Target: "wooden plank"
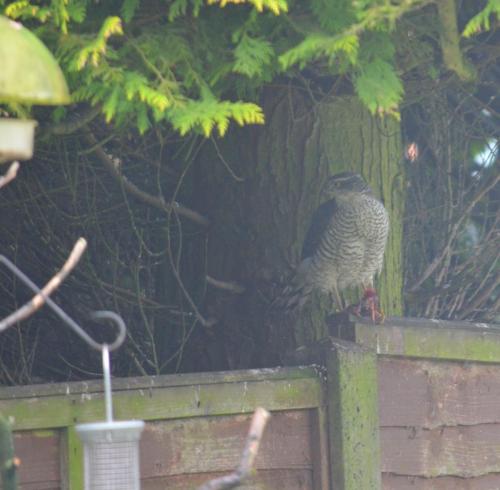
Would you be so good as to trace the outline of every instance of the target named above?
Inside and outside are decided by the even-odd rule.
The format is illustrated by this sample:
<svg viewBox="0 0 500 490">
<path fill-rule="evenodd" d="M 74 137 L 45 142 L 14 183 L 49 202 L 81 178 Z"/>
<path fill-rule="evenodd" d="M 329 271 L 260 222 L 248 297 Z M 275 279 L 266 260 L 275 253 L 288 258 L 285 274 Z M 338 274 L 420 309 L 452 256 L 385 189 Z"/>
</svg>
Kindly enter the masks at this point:
<svg viewBox="0 0 500 490">
<path fill-rule="evenodd" d="M 195 473 L 204 473 L 222 471 L 232 471 L 239 463 L 251 416 L 247 415 L 240 415 L 163 421 L 147 424 L 141 439 L 141 478 L 154 478 Z M 312 470 L 311 441 L 311 415 L 308 410 L 273 413 L 265 432 L 255 464 L 256 469 L 305 469 Z"/>
<path fill-rule="evenodd" d="M 458 425 L 473 425 L 481 423 L 500 423 L 500 365 L 440 361 L 436 362 L 425 360 L 380 357 L 378 361 L 380 426 L 415 426 L 425 428 Z"/>
<path fill-rule="evenodd" d="M 14 446 L 16 455 L 21 461 L 19 468 L 19 486 L 21 490 L 31 488 L 41 490 L 60 487 L 60 441 L 58 432 L 44 430 L 46 431 L 38 431 L 20 432 L 14 434 Z"/>
<path fill-rule="evenodd" d="M 334 327 L 341 337 L 353 341 L 384 355 L 424 358 L 474 361 L 500 363 L 500 328 L 485 324 L 454 322 L 429 319 L 422 320 L 412 319 L 388 318 L 382 325 L 376 325 L 368 321 L 350 317 L 349 322 Z"/>
<path fill-rule="evenodd" d="M 218 415 L 253 412 L 256 406 L 263 406 L 269 410 L 302 409 L 319 407 L 321 400 L 321 388 L 317 375 L 302 378 L 262 380 L 258 375 L 257 380 L 190 385 L 185 385 L 113 392 L 115 418 L 125 420 L 132 419 L 155 420 L 211 415 Z M 80 423 L 104 420 L 104 405 L 102 393 L 83 393 L 74 395 L 59 395 L 30 399 L 5 399 L 0 401 L 0 409 L 6 416 L 15 415 L 14 429 L 48 428 L 65 427 Z"/>
<path fill-rule="evenodd" d="M 278 489 L 289 490 L 313 490 L 311 471 L 304 469 L 295 469 L 293 470 L 259 470 L 256 475 L 242 485 L 238 487 L 238 490 L 274 490 Z M 221 476 L 227 473 L 204 473 L 185 475 L 179 475 L 163 478 L 150 479 L 142 480 L 141 485 L 142 490 L 180 490 L 195 489 L 202 484 L 213 478 Z"/>
<path fill-rule="evenodd" d="M 432 478 L 410 477 L 398 475 L 382 474 L 382 484 L 384 490 L 491 490 L 500 488 L 500 474 L 494 474 L 473 478 L 443 477 Z"/>
<path fill-rule="evenodd" d="M 327 381 L 328 391 L 331 452 L 332 487 L 338 490 L 351 490 L 370 489 L 375 490 L 381 488 L 381 481 L 379 465 L 379 441 L 376 357 L 374 353 L 353 343 L 338 341 L 331 341 L 326 361 L 328 376 Z"/>
<path fill-rule="evenodd" d="M 383 324 L 390 327 L 415 328 L 453 329 L 458 330 L 470 330 L 475 332 L 482 331 L 492 331 L 500 334 L 500 326 L 497 324 L 490 324 L 482 322 L 459 321 L 455 320 L 447 320 L 428 318 L 402 317 L 386 317 Z M 351 315 L 349 318 L 350 322 L 374 326 L 373 324 L 369 319 L 356 317 Z"/>
<path fill-rule="evenodd" d="M 314 490 L 330 490 L 330 462 L 328 432 L 328 411 L 326 406 L 323 406 L 318 409 L 310 411 L 311 419 L 310 441 L 311 451 L 311 455 L 313 466 L 313 486 Z"/>
<path fill-rule="evenodd" d="M 394 474 L 420 476 L 429 478 L 439 476 L 453 476 L 468 478 L 485 475 L 492 473 L 500 473 L 500 424 L 483 424 L 474 426 L 444 427 L 430 430 L 411 427 L 405 428 L 382 428 L 380 432 L 381 442 L 381 471 Z"/>
<path fill-rule="evenodd" d="M 113 378 L 113 392 L 142 389 L 149 390 L 160 388 L 203 385 L 254 381 L 263 381 L 286 380 L 308 378 L 318 378 L 315 369 L 307 366 L 292 367 L 287 367 L 213 372 L 205 373 L 192 373 L 169 375 L 122 378 Z M 81 382 L 40 384 L 10 387 L 0 387 L 0 400 L 24 398 L 38 398 L 46 396 L 100 393 L 104 390 L 102 380 L 92 380 Z"/>
</svg>

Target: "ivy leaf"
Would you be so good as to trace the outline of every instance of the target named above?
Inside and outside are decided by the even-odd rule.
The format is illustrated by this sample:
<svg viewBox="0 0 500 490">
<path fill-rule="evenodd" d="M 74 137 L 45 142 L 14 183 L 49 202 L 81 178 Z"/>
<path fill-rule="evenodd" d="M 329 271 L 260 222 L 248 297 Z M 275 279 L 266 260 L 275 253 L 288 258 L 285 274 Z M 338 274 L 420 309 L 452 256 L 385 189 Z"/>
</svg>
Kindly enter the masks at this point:
<svg viewBox="0 0 500 490">
<path fill-rule="evenodd" d="M 247 35 L 243 35 L 238 45 L 234 51 L 235 59 L 236 59 L 233 68 L 233 72 L 239 73 L 248 77 L 261 76 L 266 66 L 270 65 L 274 55 L 274 50 L 269 42 L 259 38 L 252 38 Z"/>
<path fill-rule="evenodd" d="M 384 60 L 378 58 L 361 67 L 359 74 L 355 77 L 355 85 L 356 91 L 360 99 L 370 111 L 372 113 L 388 113 L 399 117 L 398 110 L 398 106 L 402 98 L 404 90 L 402 83 L 391 64 Z"/>
</svg>

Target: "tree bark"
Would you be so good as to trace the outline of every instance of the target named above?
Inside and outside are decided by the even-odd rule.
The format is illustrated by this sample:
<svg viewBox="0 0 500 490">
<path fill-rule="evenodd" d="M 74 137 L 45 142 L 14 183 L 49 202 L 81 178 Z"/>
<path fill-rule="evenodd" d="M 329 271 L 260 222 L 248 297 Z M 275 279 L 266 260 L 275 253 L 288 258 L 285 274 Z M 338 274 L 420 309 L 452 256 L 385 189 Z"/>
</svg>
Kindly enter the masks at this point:
<svg viewBox="0 0 500 490">
<path fill-rule="evenodd" d="M 300 260 L 301 246 L 313 212 L 319 203 L 322 184 L 329 175 L 346 170 L 359 171 L 383 200 L 391 217 L 391 229 L 387 249 L 384 269 L 378 281 L 378 290 L 383 309 L 389 315 L 402 313 L 402 267 L 401 246 L 403 203 L 403 168 L 401 164 L 401 140 L 399 123 L 392 119 L 385 120 L 371 116 L 354 97 L 329 97 L 318 102 L 296 89 L 267 89 L 261 101 L 266 113 L 266 125 L 262 128 L 237 130 L 218 144 L 218 151 L 203 153 L 203 165 L 210 165 L 209 178 L 199 183 L 202 196 L 217 195 L 210 214 L 214 224 L 210 234 L 208 248 L 208 274 L 224 281 L 235 281 L 246 287 L 242 295 L 230 295 L 209 289 L 207 300 L 208 307 L 220 321 L 215 330 L 225 333 L 218 338 L 234 358 L 227 367 L 235 368 L 251 365 L 268 365 L 279 361 L 284 350 L 319 339 L 326 334 L 324 317 L 333 310 L 328 299 L 316 297 L 297 317 L 289 315 L 281 321 L 269 320 L 269 304 L 285 284 Z M 244 177 L 244 183 L 232 180 L 227 171 L 228 164 L 236 174 Z M 348 295 L 351 302 L 359 299 L 359 293 Z M 225 161 L 224 166 L 220 161 L 221 154 Z"/>
</svg>

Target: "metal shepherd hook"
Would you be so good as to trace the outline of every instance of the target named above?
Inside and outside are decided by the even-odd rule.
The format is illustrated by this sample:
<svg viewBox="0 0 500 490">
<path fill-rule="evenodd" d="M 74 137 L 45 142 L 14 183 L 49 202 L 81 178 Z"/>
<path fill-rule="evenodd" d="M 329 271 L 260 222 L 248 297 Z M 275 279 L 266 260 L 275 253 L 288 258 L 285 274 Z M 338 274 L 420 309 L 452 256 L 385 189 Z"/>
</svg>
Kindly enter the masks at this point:
<svg viewBox="0 0 500 490">
<path fill-rule="evenodd" d="M 115 350 L 122 345 L 126 337 L 126 327 L 122 318 L 114 312 L 105 310 L 92 312 L 90 316 L 95 320 L 110 320 L 115 323 L 118 329 L 118 333 L 114 341 L 110 344 L 97 342 L 76 322 L 11 261 L 3 255 L 0 255 L 0 262 L 12 271 L 14 275 L 20 279 L 25 285 L 38 295 L 42 296 L 45 302 L 56 314 L 65 323 L 83 340 L 91 347 L 102 352 L 102 357 L 105 395 L 106 417 L 107 421 L 112 421 L 112 416 L 113 412 L 112 407 L 110 364 L 110 360 L 109 353 Z M 0 332 L 6 329 L 14 323 L 14 315 L 10 315 L 0 321 Z"/>
</svg>

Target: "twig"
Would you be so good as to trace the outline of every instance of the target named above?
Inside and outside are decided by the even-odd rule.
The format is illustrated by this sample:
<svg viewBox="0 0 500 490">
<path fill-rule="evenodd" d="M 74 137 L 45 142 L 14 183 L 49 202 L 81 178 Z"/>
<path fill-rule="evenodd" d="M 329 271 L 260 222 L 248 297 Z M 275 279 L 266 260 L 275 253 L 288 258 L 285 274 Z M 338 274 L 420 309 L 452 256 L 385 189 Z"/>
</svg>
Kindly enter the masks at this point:
<svg viewBox="0 0 500 490">
<path fill-rule="evenodd" d="M 239 182 L 243 182 L 246 180 L 245 179 L 237 175 L 236 174 L 232 169 L 228 163 L 223 156 L 214 138 L 212 136 L 211 139 L 217 154 L 220 160 L 223 164 L 228 172 L 235 181 Z"/>
<path fill-rule="evenodd" d="M 41 127 L 42 137 L 45 137 L 53 135 L 60 136 L 64 136 L 72 134 L 81 129 L 88 124 L 100 114 L 101 110 L 101 106 L 98 103 L 97 105 L 88 107 L 84 110 L 74 114 L 61 122 L 49 125 L 45 125 Z"/>
<path fill-rule="evenodd" d="M 198 490 L 225 490 L 234 488 L 240 485 L 250 474 L 253 468 L 254 462 L 257 455 L 264 430 L 270 415 L 268 411 L 260 407 L 255 410 L 247 437 L 245 445 L 240 462 L 236 470 L 229 475 L 213 479 L 199 487 Z"/>
<path fill-rule="evenodd" d="M 62 267 L 47 283 L 42 289 L 40 293 L 36 295 L 28 302 L 0 322 L 0 333 L 12 325 L 21 321 L 32 315 L 35 312 L 46 302 L 47 297 L 51 295 L 60 285 L 71 271 L 77 264 L 86 248 L 87 244 L 85 238 L 80 238 L 75 244 L 70 255 Z M 3 258 L 0 255 L 0 260 Z"/>
<path fill-rule="evenodd" d="M 419 278 L 408 290 L 410 292 L 415 292 L 422 284 L 437 268 L 440 264 L 450 252 L 452 244 L 459 232 L 463 222 L 476 205 L 483 197 L 486 194 L 497 185 L 500 180 L 500 175 L 497 175 L 492 181 L 478 192 L 473 198 L 452 227 L 446 244 L 439 255 L 429 264 Z"/>
<path fill-rule="evenodd" d="M 90 132 L 85 138 L 90 145 L 95 146 L 95 153 L 101 162 L 108 170 L 123 186 L 128 192 L 144 202 L 164 211 L 168 212 L 173 210 L 180 215 L 192 221 L 205 227 L 210 224 L 209 220 L 204 216 L 199 213 L 180 204 L 178 202 L 168 203 L 161 197 L 154 196 L 140 189 L 126 178 L 112 160 L 98 144 L 97 140 Z"/>
<path fill-rule="evenodd" d="M 241 294 L 246 291 L 244 287 L 234 282 L 228 282 L 219 280 L 212 277 L 206 274 L 206 279 L 207 283 L 216 288 L 228 291 L 237 294 Z"/>
<path fill-rule="evenodd" d="M 6 185 L 10 182 L 15 179 L 20 166 L 19 162 L 15 161 L 9 166 L 9 167 L 6 173 L 2 176 L 0 176 L 0 188 L 4 187 Z"/>
</svg>

